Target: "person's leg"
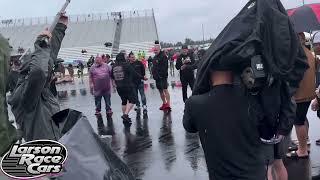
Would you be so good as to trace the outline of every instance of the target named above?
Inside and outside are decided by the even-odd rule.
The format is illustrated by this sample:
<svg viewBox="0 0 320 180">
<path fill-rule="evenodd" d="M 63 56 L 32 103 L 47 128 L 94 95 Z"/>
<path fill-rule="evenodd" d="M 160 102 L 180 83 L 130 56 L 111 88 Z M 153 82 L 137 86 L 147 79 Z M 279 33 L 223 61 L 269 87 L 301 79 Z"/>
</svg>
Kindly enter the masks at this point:
<svg viewBox="0 0 320 180">
<path fill-rule="evenodd" d="M 166 100 L 166 103 L 170 108 L 171 104 L 170 99 L 170 95 L 168 89 L 164 89 L 163 93 L 164 91 L 164 96 Z"/>
<path fill-rule="evenodd" d="M 137 101 L 136 97 L 133 91 L 133 88 L 129 88 L 126 90 L 127 96 L 127 102 L 128 102 L 126 106 L 126 109 L 124 114 L 127 115 L 129 114 L 132 109 L 133 109 L 134 105 Z"/>
<path fill-rule="evenodd" d="M 126 106 L 125 113 L 123 114 L 128 115 L 130 113 L 134 106 L 134 103 L 132 103 L 128 102 Z"/>
<path fill-rule="evenodd" d="M 280 159 L 276 160 L 275 160 L 273 164 L 273 169 L 275 173 L 276 180 L 288 180 L 288 175 L 287 170 L 282 160 Z"/>
<path fill-rule="evenodd" d="M 165 97 L 167 106 L 170 108 L 171 104 L 170 99 L 170 95 L 168 89 L 168 79 L 164 79 L 162 83 L 163 83 L 163 89 L 165 90 L 163 90 Z"/>
<path fill-rule="evenodd" d="M 159 91 L 160 96 L 163 103 L 163 105 L 167 103 L 163 87 L 162 82 L 162 80 L 157 80 L 156 82 L 156 86 Z"/>
<path fill-rule="evenodd" d="M 305 125 L 295 125 L 296 132 L 299 143 L 298 147 L 298 151 L 297 152 L 298 156 L 306 156 L 308 155 L 307 140 L 308 136 L 307 129 Z"/>
<path fill-rule="evenodd" d="M 122 109 L 122 113 L 125 114 L 127 106 L 128 105 L 123 105 L 125 103 L 122 103 Z"/>
<path fill-rule="evenodd" d="M 134 90 L 135 95 L 136 97 L 135 96 L 136 100 L 136 107 L 140 108 L 139 94 L 138 96 L 139 92 L 139 84 L 136 84 Z M 141 98 L 142 100 L 142 97 Z"/>
<path fill-rule="evenodd" d="M 106 112 L 107 114 L 111 112 L 112 112 L 111 103 L 111 94 L 107 94 L 103 96 L 105 101 Z"/>
<path fill-rule="evenodd" d="M 303 103 L 297 103 L 297 107 L 296 114 L 297 112 L 296 118 L 294 123 L 298 140 L 299 142 L 297 153 L 297 155 L 300 157 L 309 155 L 308 154 L 308 150 L 307 143 L 308 135 L 307 126 L 305 125 L 306 115 L 308 111 L 310 104 L 310 102 L 305 102 Z"/>
<path fill-rule="evenodd" d="M 146 98 L 144 88 L 144 84 L 142 81 L 138 87 L 139 92 L 141 97 L 142 105 L 145 106 L 146 106 Z M 139 101 L 138 98 L 137 101 Z"/>
<path fill-rule="evenodd" d="M 306 116 L 305 124 L 307 131 L 308 136 L 307 139 L 307 145 L 309 141 L 310 141 L 309 138 L 309 122 L 307 117 Z"/>
<path fill-rule="evenodd" d="M 273 164 L 272 164 L 268 166 L 268 173 L 267 171 L 268 175 L 267 173 L 268 179 L 266 180 L 274 180 L 273 175 L 273 171 L 274 173 L 273 168 Z M 277 180 L 276 178 L 275 180 Z"/>
<path fill-rule="evenodd" d="M 96 114 L 99 114 L 101 111 L 101 102 L 102 96 L 96 96 L 94 97 L 95 101 L 96 109 Z"/>
<path fill-rule="evenodd" d="M 187 92 L 188 87 L 188 83 L 183 83 L 182 86 L 182 91 L 183 101 L 185 102 L 186 101 L 188 97 Z"/>
<path fill-rule="evenodd" d="M 193 91 L 194 84 L 195 82 L 195 78 L 191 78 L 189 81 L 189 85 L 192 91 Z"/>
<path fill-rule="evenodd" d="M 188 81 L 182 78 L 181 79 L 182 89 L 182 93 L 183 101 L 185 102 L 186 101 L 188 96 L 187 95 Z"/>
<path fill-rule="evenodd" d="M 163 103 L 164 104 L 168 103 L 166 102 L 166 98 L 165 95 L 164 90 L 159 90 L 160 96 Z"/>
<path fill-rule="evenodd" d="M 126 109 L 127 99 L 125 98 L 125 94 L 122 88 L 117 88 L 117 91 L 121 99 L 122 103 L 122 113 L 125 114 Z"/>
</svg>

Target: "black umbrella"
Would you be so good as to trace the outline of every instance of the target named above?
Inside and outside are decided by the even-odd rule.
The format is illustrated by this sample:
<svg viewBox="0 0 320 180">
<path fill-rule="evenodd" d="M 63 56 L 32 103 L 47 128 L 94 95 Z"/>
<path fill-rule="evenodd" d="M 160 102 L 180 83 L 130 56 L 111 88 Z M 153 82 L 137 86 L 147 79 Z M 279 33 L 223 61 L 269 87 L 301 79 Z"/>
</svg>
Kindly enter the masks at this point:
<svg viewBox="0 0 320 180">
<path fill-rule="evenodd" d="M 297 8 L 291 9 L 287 11 L 294 25 L 295 30 L 297 33 L 304 32 L 308 32 L 318 30 L 320 30 L 320 5 L 319 3 L 317 4 L 310 4 L 302 6 Z"/>
</svg>

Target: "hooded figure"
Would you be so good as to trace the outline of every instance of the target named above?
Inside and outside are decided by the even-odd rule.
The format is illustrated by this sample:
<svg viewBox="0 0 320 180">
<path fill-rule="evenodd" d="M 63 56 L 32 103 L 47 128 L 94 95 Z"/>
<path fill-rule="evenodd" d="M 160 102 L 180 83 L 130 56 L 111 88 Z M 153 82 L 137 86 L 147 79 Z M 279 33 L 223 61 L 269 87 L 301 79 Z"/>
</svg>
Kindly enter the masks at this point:
<svg viewBox="0 0 320 180">
<path fill-rule="evenodd" d="M 194 95 L 204 94 L 210 91 L 211 86 L 209 77 L 210 69 L 216 65 L 230 69 L 239 76 L 244 69 L 251 66 L 254 59 L 261 59 L 266 75 L 273 78 L 272 83 L 266 83 L 261 86 L 258 93 L 253 96 L 249 95 L 251 107 L 253 107 L 250 112 L 252 117 L 259 122 L 258 127 L 262 138 L 268 139 L 272 138 L 275 134 L 287 135 L 291 130 L 293 124 L 292 119 L 295 113 L 295 108 L 294 103 L 291 99 L 297 89 L 305 71 L 308 67 L 305 55 L 285 9 L 279 0 L 251 0 L 231 22 L 227 26 L 215 40 L 207 51 L 199 68 L 193 92 Z"/>
<path fill-rule="evenodd" d="M 21 74 L 17 86 L 9 100 L 9 103 L 12 107 L 12 111 L 15 117 L 16 121 L 20 126 L 22 131 L 22 135 L 25 140 L 28 141 L 40 139 L 49 139 L 56 140 L 60 138 L 59 132 L 56 125 L 51 121 L 51 116 L 59 111 L 59 105 L 50 88 L 53 75 L 53 68 L 61 46 L 61 43 L 64 37 L 67 26 L 62 23 L 58 23 L 53 31 L 49 46 L 45 47 L 40 47 L 42 35 L 40 35 L 37 39 L 34 45 L 35 50 L 31 55 L 25 56 L 21 70 Z"/>
<path fill-rule="evenodd" d="M 0 105 L 0 156 L 2 156 L 11 146 L 11 145 L 17 141 L 17 135 L 16 130 L 13 126 L 9 121 L 8 116 L 6 97 L 6 83 L 8 75 L 8 64 L 10 56 L 9 53 L 9 45 L 7 40 L 0 34 Z"/>
<path fill-rule="evenodd" d="M 130 126 L 132 122 L 130 118 L 129 119 L 129 114 L 133 107 L 136 102 L 136 98 L 133 80 L 135 73 L 133 68 L 126 59 L 124 53 L 119 53 L 116 58 L 116 63 L 113 65 L 112 70 L 111 77 L 115 82 L 117 90 L 118 93 L 122 101 L 122 107 L 123 117 L 122 115 L 123 122 L 125 126 Z"/>
</svg>

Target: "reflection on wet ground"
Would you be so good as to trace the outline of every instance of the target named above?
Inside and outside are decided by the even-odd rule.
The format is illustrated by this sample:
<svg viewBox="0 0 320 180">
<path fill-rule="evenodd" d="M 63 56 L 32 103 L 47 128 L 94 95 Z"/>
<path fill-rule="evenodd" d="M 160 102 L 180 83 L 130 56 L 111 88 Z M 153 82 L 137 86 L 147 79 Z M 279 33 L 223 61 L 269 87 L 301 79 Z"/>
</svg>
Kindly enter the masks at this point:
<svg viewBox="0 0 320 180">
<path fill-rule="evenodd" d="M 111 100 L 114 113 L 112 121 L 108 121 L 104 112 L 102 117 L 106 126 L 108 134 L 113 136 L 110 139 L 110 144 L 112 148 L 124 161 L 131 169 L 137 179 L 150 180 L 164 180 L 162 179 L 183 180 L 208 179 L 205 160 L 198 135 L 186 133 L 182 125 L 182 117 L 184 108 L 181 96 L 181 89 L 171 82 L 170 92 L 172 97 L 172 113 L 164 113 L 157 108 L 161 105 L 160 98 L 158 92 L 153 84 L 146 86 L 146 94 L 148 102 L 148 115 L 132 112 L 130 115 L 133 121 L 131 128 L 124 128 L 121 118 L 121 113 L 120 99 L 116 93 L 113 93 Z M 67 108 L 75 109 L 84 113 L 88 118 L 92 126 L 97 130 L 97 120 L 94 114 L 95 107 L 93 98 L 89 90 L 87 83 L 85 79 L 84 83 L 78 82 L 74 84 L 64 85 L 59 85 L 59 98 L 62 109 Z M 319 168 L 320 162 L 320 147 L 313 145 L 311 147 L 311 160 L 288 160 L 285 162 L 289 173 L 289 180 L 309 180 L 312 175 L 320 174 Z M 320 124 L 315 115 L 309 112 L 310 125 L 311 139 L 320 138 L 319 128 Z"/>
</svg>

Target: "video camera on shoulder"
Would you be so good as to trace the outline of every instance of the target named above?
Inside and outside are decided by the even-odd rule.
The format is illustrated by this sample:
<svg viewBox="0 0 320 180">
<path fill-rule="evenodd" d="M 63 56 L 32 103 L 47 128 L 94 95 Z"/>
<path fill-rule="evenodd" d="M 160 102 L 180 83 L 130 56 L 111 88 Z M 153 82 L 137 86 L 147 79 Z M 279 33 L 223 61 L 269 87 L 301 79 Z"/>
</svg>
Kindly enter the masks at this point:
<svg viewBox="0 0 320 180">
<path fill-rule="evenodd" d="M 241 76 L 242 81 L 245 86 L 249 91 L 250 92 L 255 94 L 259 92 L 260 89 L 266 86 L 270 86 L 272 84 L 273 80 L 272 76 L 271 75 L 267 73 L 267 69 L 265 67 L 261 56 L 260 55 L 256 55 L 251 58 L 251 65 L 247 67 L 242 71 Z"/>
</svg>

